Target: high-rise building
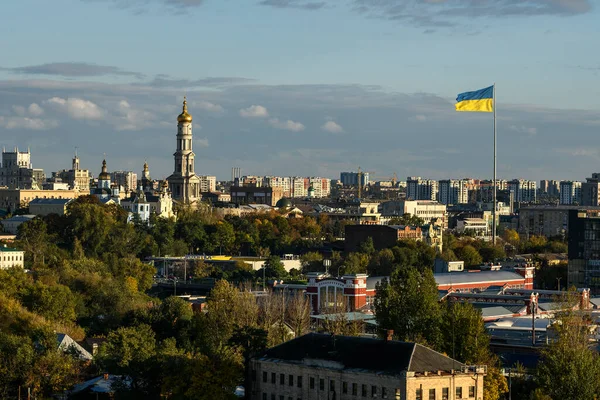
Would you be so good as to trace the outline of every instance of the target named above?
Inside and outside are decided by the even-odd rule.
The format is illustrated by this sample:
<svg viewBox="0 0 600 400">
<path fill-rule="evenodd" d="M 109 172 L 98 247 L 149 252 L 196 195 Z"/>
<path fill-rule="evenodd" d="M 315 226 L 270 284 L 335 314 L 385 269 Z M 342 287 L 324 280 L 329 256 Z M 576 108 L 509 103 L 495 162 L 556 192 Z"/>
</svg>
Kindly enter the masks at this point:
<svg viewBox="0 0 600 400">
<path fill-rule="evenodd" d="M 520 203 L 534 203 L 536 200 L 536 182 L 528 180 L 520 179 L 515 179 L 508 182 L 508 190 L 514 193 L 514 201 Z"/>
<path fill-rule="evenodd" d="M 439 202 L 443 204 L 448 205 L 465 204 L 469 202 L 468 194 L 469 194 L 469 180 L 461 180 L 449 179 L 447 180 L 439 180 Z"/>
<path fill-rule="evenodd" d="M 29 149 L 25 152 L 19 151 L 17 147 L 13 152 L 7 152 L 3 149 L 2 156 L 2 163 L 0 169 L 0 186 L 5 186 L 11 189 L 36 189 L 41 188 L 42 181 L 38 182 L 35 177 L 40 178 L 39 174 L 34 174 L 34 170 L 31 165 L 31 154 Z"/>
<path fill-rule="evenodd" d="M 408 177 L 407 179 L 406 198 L 409 200 L 437 200 L 438 196 L 438 182 L 434 180 L 424 179 L 419 178 L 421 177 Z"/>
<path fill-rule="evenodd" d="M 572 286 L 579 288 L 590 288 L 592 294 L 600 294 L 600 246 L 598 246 L 598 238 L 600 238 L 600 210 L 592 210 L 578 209 L 569 211 L 568 254 L 568 278 L 567 287 Z"/>
<path fill-rule="evenodd" d="M 593 173 L 591 178 L 586 178 L 586 182 L 582 183 L 581 192 L 581 201 L 582 205 L 589 206 L 600 206 L 600 173 Z"/>
<path fill-rule="evenodd" d="M 540 194 L 546 195 L 550 197 L 558 197 L 560 192 L 560 184 L 558 181 L 554 180 L 541 180 L 540 183 Z"/>
<path fill-rule="evenodd" d="M 210 176 L 202 175 L 197 177 L 200 179 L 200 191 L 201 193 L 214 192 L 216 191 L 216 176 Z"/>
<path fill-rule="evenodd" d="M 167 178 L 168 184 L 174 200 L 187 203 L 192 203 L 201 199 L 200 190 L 200 179 L 195 173 L 195 154 L 193 150 L 192 116 L 188 112 L 186 99 L 184 97 L 182 113 L 177 118 L 177 134 L 176 138 L 177 146 L 174 154 L 175 168 L 173 174 Z"/>
<path fill-rule="evenodd" d="M 359 172 L 340 172 L 340 179 L 341 183 L 345 186 L 358 186 L 359 180 Z M 369 172 L 361 172 L 360 175 L 361 177 L 360 182 L 363 187 L 367 186 L 369 182 Z"/>
<path fill-rule="evenodd" d="M 560 181 L 560 195 L 559 197 L 561 205 L 581 204 L 582 187 L 582 183 L 578 181 Z"/>
<path fill-rule="evenodd" d="M 111 176 L 112 182 L 123 188 L 126 193 L 137 190 L 137 173 L 130 171 L 112 171 Z"/>
</svg>

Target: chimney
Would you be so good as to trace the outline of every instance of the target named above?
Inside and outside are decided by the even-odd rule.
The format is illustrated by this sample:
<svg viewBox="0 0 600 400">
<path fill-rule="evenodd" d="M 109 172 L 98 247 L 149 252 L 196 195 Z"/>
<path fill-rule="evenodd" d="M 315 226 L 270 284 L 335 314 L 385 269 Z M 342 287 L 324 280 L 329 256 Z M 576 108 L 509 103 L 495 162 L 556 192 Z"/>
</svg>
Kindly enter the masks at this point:
<svg viewBox="0 0 600 400">
<path fill-rule="evenodd" d="M 392 341 L 393 340 L 393 336 L 394 332 L 393 330 L 387 330 L 386 333 L 386 342 Z"/>
</svg>

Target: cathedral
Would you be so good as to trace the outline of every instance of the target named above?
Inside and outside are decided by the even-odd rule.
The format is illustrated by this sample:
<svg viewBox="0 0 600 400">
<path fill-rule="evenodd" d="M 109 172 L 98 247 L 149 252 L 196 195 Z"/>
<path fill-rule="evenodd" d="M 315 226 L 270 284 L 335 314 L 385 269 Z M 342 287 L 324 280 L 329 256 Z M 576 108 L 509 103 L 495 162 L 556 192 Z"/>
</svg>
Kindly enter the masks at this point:
<svg viewBox="0 0 600 400">
<path fill-rule="evenodd" d="M 192 135 L 192 116 L 188 113 L 187 106 L 187 102 L 184 96 L 182 113 L 177 118 L 178 126 L 176 139 L 177 143 L 176 151 L 174 154 L 174 173 L 167 178 L 169 188 L 174 200 L 184 203 L 193 203 L 201 200 L 200 189 L 200 178 L 195 174 L 194 163 L 195 154 L 192 149 L 193 138 Z"/>
</svg>

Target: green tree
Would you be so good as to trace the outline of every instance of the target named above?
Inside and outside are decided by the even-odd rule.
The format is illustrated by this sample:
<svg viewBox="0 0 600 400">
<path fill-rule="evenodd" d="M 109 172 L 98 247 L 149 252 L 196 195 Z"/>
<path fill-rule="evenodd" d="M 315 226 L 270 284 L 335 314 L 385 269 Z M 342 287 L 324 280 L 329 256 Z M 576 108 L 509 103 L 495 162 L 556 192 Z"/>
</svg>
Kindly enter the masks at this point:
<svg viewBox="0 0 600 400">
<path fill-rule="evenodd" d="M 18 228 L 17 238 L 21 247 L 25 252 L 26 255 L 31 255 L 34 267 L 39 262 L 43 262 L 44 255 L 46 254 L 52 240 L 53 240 L 53 236 L 49 235 L 47 231 L 47 225 L 41 218 L 35 218 L 22 224 Z"/>
<path fill-rule="evenodd" d="M 265 262 L 263 266 L 265 270 L 265 277 L 268 278 L 278 279 L 282 279 L 287 278 L 288 274 L 280 257 L 276 256 L 270 256 Z M 262 270 L 257 274 L 262 277 Z"/>
<path fill-rule="evenodd" d="M 481 363 L 489 358 L 489 336 L 486 330 L 480 311 L 476 309 L 469 303 L 463 303 L 449 302 L 442 306 L 443 311 L 441 329 L 443 333 L 443 339 L 442 348 L 444 352 L 453 358 L 467 364 L 472 364 Z"/>
<path fill-rule="evenodd" d="M 364 242 L 360 244 L 359 248 L 359 252 L 364 254 L 371 255 L 375 252 L 374 241 L 373 243 L 373 238 L 369 236 Z"/>
<path fill-rule="evenodd" d="M 464 264 L 468 267 L 474 267 L 480 265 L 483 261 L 482 257 L 476 249 L 472 245 L 467 244 L 457 250 L 456 253 L 459 258 L 466 263 Z"/>
<path fill-rule="evenodd" d="M 425 269 L 422 273 L 416 267 L 404 267 L 394 271 L 389 280 L 384 279 L 377 287 L 374 305 L 376 318 L 380 328 L 384 330 L 392 329 L 399 340 L 422 342 L 436 349 L 441 343 L 441 310 L 439 305 L 437 285 L 430 269 Z"/>
<path fill-rule="evenodd" d="M 552 326 L 556 331 L 557 339 L 551 343 L 542 350 L 542 360 L 538 365 L 536 378 L 540 388 L 553 399 L 593 399 L 600 395 L 600 362 L 598 354 L 589 347 L 590 327 L 590 321 L 589 316 L 573 311 L 563 311 L 556 316 L 556 323 Z M 576 296 L 570 296 L 570 293 L 565 295 L 562 301 L 565 305 L 572 305 Z"/>
<path fill-rule="evenodd" d="M 234 250 L 235 246 L 235 234 L 232 225 L 226 221 L 220 221 L 216 224 L 215 231 L 212 235 L 211 239 L 213 243 L 214 248 L 219 250 L 219 254 L 225 253 L 226 254 L 232 254 Z"/>
<path fill-rule="evenodd" d="M 364 253 L 350 253 L 346 258 L 341 269 L 341 273 L 346 274 L 351 274 L 366 273 L 367 269 L 370 259 L 368 255 Z"/>
<path fill-rule="evenodd" d="M 300 260 L 302 268 L 302 273 L 315 272 L 323 272 L 323 257 L 321 253 L 317 252 L 309 252 L 301 255 Z"/>
</svg>

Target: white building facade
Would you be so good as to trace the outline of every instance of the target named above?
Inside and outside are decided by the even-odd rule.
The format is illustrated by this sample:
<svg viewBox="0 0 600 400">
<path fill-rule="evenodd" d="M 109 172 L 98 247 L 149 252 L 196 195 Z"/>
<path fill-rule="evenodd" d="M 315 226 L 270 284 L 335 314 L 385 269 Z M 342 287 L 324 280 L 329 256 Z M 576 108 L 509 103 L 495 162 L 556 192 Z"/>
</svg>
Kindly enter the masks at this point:
<svg viewBox="0 0 600 400">
<path fill-rule="evenodd" d="M 559 197 L 561 205 L 581 204 L 582 194 L 582 182 L 578 181 L 560 181 L 560 195 Z"/>
</svg>

